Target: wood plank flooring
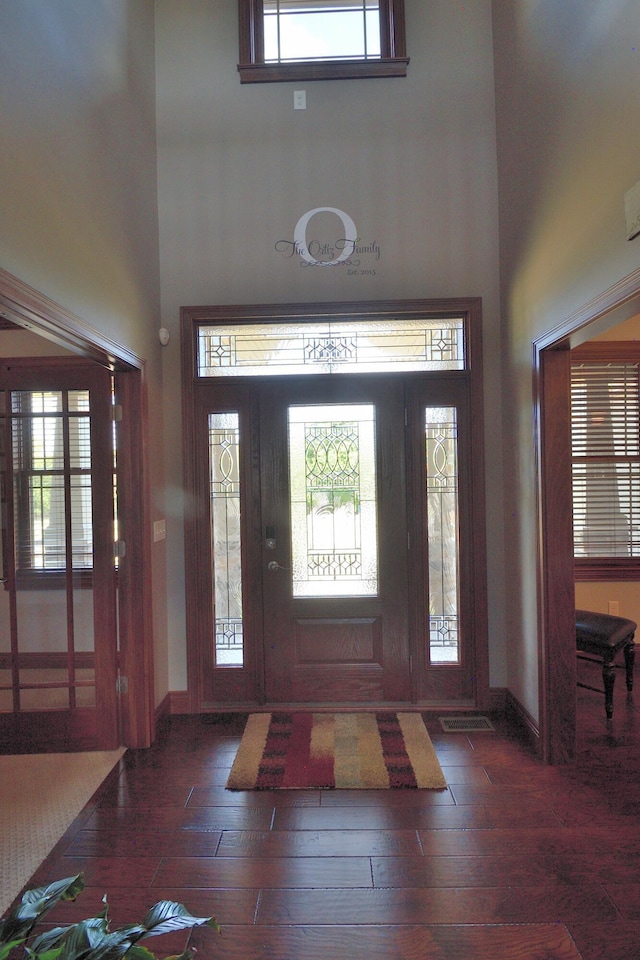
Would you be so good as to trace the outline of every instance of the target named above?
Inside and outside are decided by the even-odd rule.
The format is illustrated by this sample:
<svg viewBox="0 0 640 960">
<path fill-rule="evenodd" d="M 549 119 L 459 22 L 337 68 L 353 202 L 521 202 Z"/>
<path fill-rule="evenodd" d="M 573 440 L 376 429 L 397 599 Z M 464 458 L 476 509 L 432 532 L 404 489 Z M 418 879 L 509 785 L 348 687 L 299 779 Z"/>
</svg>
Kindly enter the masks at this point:
<svg viewBox="0 0 640 960">
<path fill-rule="evenodd" d="M 639 960 L 640 948 L 640 725 L 621 681 L 617 684 L 613 721 L 605 721 L 603 698 L 593 692 L 579 691 L 580 749 L 576 764 L 556 769 L 539 763 L 504 721 L 496 721 L 496 732 L 444 734 L 434 716 L 428 725 L 448 783 L 447 791 L 329 791 L 230 793 L 223 786 L 243 730 L 244 715 L 171 719 L 150 751 L 131 751 L 37 872 L 30 886 L 84 871 L 88 886 L 76 903 L 57 907 L 50 920 L 58 924 L 99 910 L 106 891 L 113 927 L 139 920 L 150 905 L 162 897 L 182 901 L 195 915 L 215 915 L 223 927 L 221 936 L 206 928 L 148 942 L 160 956 L 182 950 L 188 942 L 197 947 L 199 960 L 560 960 Z"/>
</svg>

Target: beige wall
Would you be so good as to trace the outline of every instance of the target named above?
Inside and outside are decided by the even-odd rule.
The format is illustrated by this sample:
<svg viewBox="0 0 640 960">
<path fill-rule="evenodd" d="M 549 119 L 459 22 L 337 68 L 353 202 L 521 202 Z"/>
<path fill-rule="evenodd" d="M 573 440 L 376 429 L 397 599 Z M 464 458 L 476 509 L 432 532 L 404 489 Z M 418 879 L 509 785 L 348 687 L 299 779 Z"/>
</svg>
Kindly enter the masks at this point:
<svg viewBox="0 0 640 960">
<path fill-rule="evenodd" d="M 78 316 L 84 323 L 144 360 L 150 392 L 151 478 L 154 519 L 164 512 L 162 461 L 162 364 L 157 331 L 159 324 L 159 274 L 155 132 L 154 11 L 153 0 L 2 0 L 0 14 L 0 266 Z M 153 544 L 154 627 L 156 642 L 156 695 L 159 700 L 168 688 L 164 544 Z"/>
<path fill-rule="evenodd" d="M 537 673 L 535 527 L 532 388 L 532 343 L 638 267 L 640 259 L 640 240 L 626 242 L 624 195 L 640 178 L 638 152 L 640 49 L 635 43 L 640 27 L 640 11 L 635 0 L 602 0 L 585 5 L 581 0 L 554 0 L 533 4 L 527 0 L 494 0 L 493 9 L 500 196 L 500 245 L 504 370 L 505 502 L 509 686 L 520 701 L 537 717 L 538 680 Z"/>
<path fill-rule="evenodd" d="M 237 3 L 233 0 L 158 0 L 156 7 L 159 208 L 163 323 L 173 335 L 165 354 L 165 414 L 167 449 L 171 665 L 171 686 L 179 690 L 185 683 L 182 538 L 178 314 L 180 305 L 269 302 L 477 296 L 483 297 L 486 390 L 491 672 L 494 685 L 506 685 L 503 621 L 499 331 L 498 298 L 495 129 L 490 6 L 488 0 L 452 4 L 450 0 L 405 0 L 410 65 L 405 79 L 240 85 L 237 70 Z M 344 268 L 305 268 L 297 257 L 286 257 L 276 251 L 276 242 L 291 240 L 299 217 L 318 206 L 343 209 L 354 221 L 364 245 L 378 244 L 379 259 L 364 253 L 361 267 L 376 272 L 351 274 Z M 307 110 L 293 110 L 293 89 L 306 89 Z"/>
<path fill-rule="evenodd" d="M 237 8 L 234 0 L 105 0 L 89 4 L 84 0 L 4 0 L 0 6 L 0 106 L 3 134 L 0 168 L 0 265 L 146 360 L 150 390 L 153 518 L 167 512 L 167 575 L 164 544 L 153 544 L 157 698 L 186 686 L 178 311 L 185 304 L 479 296 L 483 298 L 487 437 L 487 497 L 491 683 L 507 685 L 504 615 L 502 472 L 497 192 L 492 34 L 490 0 L 453 4 L 448 0 L 405 0 L 410 63 L 407 79 L 348 81 L 240 86 L 237 71 Z M 352 217 L 364 244 L 376 244 L 380 255 L 362 254 L 362 267 L 376 272 L 350 274 L 342 268 L 309 269 L 275 251 L 278 240 L 292 240 L 295 224 L 304 213 L 321 205 L 342 209 Z M 293 111 L 293 88 L 307 90 L 307 111 Z M 155 334 L 161 324 L 171 331 L 170 344 L 161 351 Z M 157 100 L 158 179 L 156 196 L 154 66 Z"/>
</svg>

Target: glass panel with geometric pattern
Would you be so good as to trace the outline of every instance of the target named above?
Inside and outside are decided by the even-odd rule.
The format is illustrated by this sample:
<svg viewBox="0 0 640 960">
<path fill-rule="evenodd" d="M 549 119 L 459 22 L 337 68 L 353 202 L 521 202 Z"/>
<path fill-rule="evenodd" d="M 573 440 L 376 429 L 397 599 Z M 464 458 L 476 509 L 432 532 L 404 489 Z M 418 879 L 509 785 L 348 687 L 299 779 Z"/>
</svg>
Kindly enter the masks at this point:
<svg viewBox="0 0 640 960">
<path fill-rule="evenodd" d="M 377 596 L 378 586 L 375 453 L 375 409 L 373 405 L 352 405 L 290 406 L 289 411 L 289 461 L 291 509 L 293 597 Z"/>
<path fill-rule="evenodd" d="M 459 629 L 459 513 L 457 420 L 455 407 L 427 407 L 425 413 L 427 536 L 429 565 L 429 663 L 434 664 L 460 663 Z"/>
<path fill-rule="evenodd" d="M 408 319 L 400 320 L 350 321 L 329 321 L 316 323 L 203 325 L 198 328 L 198 377 L 264 376 L 436 371 L 463 370 L 466 364 L 463 319 Z"/>
<path fill-rule="evenodd" d="M 214 591 L 214 623 L 215 627 L 214 660 L 217 667 L 241 667 L 243 663 L 243 625 L 241 555 L 239 443 L 239 416 L 237 412 L 209 413 L 210 509 Z"/>
</svg>

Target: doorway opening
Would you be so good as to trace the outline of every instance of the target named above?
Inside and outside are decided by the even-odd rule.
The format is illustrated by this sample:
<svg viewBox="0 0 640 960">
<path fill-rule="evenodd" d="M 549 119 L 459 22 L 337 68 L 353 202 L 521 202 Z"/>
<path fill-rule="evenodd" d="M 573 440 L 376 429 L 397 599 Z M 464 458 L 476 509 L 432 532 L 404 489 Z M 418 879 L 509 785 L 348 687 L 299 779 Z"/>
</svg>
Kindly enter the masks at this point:
<svg viewBox="0 0 640 960">
<path fill-rule="evenodd" d="M 12 604 L 5 604 L 0 641 L 0 665 L 12 673 L 0 714 L 0 752 L 19 752 L 149 746 L 154 738 L 154 717 L 149 546 L 145 532 L 150 528 L 145 476 L 145 397 L 141 360 L 110 341 L 104 343 L 80 319 L 0 269 L 0 321 L 7 332 L 19 327 L 62 347 L 67 357 L 11 360 L 11 331 L 3 342 L 0 387 L 5 399 L 4 422 L 14 431 L 10 449 L 3 450 L 5 541 L 7 534 L 7 469 L 19 475 L 20 519 L 29 549 L 18 558 L 13 570 L 21 582 Z M 55 634 L 43 659 L 41 649 L 25 649 L 20 637 L 45 594 L 56 608 Z M 118 476 L 118 539 L 126 542 L 126 555 L 119 560 L 116 580 L 114 560 L 114 471 Z M 25 444 L 40 427 L 41 436 L 63 459 L 46 463 L 38 443 Z M 119 408 L 117 469 L 113 457 L 112 393 Z M 33 642 L 37 648 L 41 638 L 55 627 L 41 611 Z M 28 691 L 29 669 L 55 670 L 55 676 L 39 680 Z M 49 696 L 67 696 L 66 703 L 47 703 L 42 690 Z M 26 410 L 27 397 L 38 398 L 30 411 Z M 52 503 L 70 508 L 52 513 Z M 60 670 L 67 671 L 61 686 Z"/>
<path fill-rule="evenodd" d="M 540 520 L 538 545 L 539 569 L 538 614 L 541 753 L 549 763 L 571 762 L 576 750 L 575 574 L 572 518 L 573 504 L 571 473 L 570 388 L 570 351 L 601 333 L 640 314 L 640 272 L 636 272 L 601 295 L 551 333 L 534 342 L 534 387 L 537 427 L 535 437 L 538 468 L 538 507 Z"/>
</svg>

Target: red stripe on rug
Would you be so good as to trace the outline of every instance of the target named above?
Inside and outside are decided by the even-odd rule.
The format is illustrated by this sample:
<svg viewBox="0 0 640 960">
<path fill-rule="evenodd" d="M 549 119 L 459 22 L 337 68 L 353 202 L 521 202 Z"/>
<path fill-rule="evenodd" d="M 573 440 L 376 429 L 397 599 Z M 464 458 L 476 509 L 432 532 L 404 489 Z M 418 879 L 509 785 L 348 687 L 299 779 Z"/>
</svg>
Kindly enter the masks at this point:
<svg viewBox="0 0 640 960">
<path fill-rule="evenodd" d="M 255 789 L 281 788 L 288 762 L 288 752 L 292 731 L 292 715 L 288 713 L 273 713 L 271 719 L 263 753 L 256 777 Z"/>
<path fill-rule="evenodd" d="M 287 756 L 287 766 L 282 783 L 282 788 L 297 789 L 304 787 L 312 788 L 318 786 L 334 786 L 333 767 L 333 759 L 322 760 L 311 757 L 310 752 L 313 724 L 313 715 L 309 713 L 297 713 L 292 716 L 292 734 L 289 742 Z"/>
<path fill-rule="evenodd" d="M 417 788 L 417 781 L 406 748 L 400 724 L 396 713 L 388 712 L 386 713 L 377 713 L 376 717 L 385 765 L 388 773 L 391 788 Z"/>
</svg>

